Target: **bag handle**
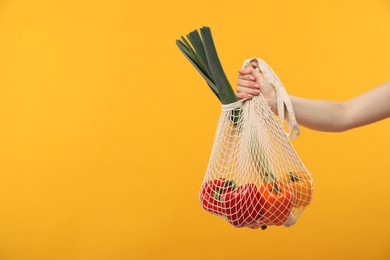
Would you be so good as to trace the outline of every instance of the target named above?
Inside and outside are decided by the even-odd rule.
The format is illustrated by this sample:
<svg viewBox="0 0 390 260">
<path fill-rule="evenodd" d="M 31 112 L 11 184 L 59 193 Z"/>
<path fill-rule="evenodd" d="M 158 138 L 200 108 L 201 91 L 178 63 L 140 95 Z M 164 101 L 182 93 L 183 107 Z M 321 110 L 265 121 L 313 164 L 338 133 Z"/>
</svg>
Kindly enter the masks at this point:
<svg viewBox="0 0 390 260">
<path fill-rule="evenodd" d="M 244 69 L 248 66 L 255 61 L 257 64 L 257 68 L 254 68 L 262 73 L 266 80 L 275 88 L 277 105 L 278 115 L 280 119 L 280 123 L 283 128 L 284 125 L 285 118 L 287 121 L 289 133 L 286 134 L 292 139 L 294 139 L 300 134 L 300 130 L 296 120 L 291 101 L 287 92 L 285 88 L 276 74 L 266 62 L 261 59 L 255 57 L 245 60 L 242 68 Z M 286 116 L 285 113 L 285 107 L 286 109 Z"/>
</svg>

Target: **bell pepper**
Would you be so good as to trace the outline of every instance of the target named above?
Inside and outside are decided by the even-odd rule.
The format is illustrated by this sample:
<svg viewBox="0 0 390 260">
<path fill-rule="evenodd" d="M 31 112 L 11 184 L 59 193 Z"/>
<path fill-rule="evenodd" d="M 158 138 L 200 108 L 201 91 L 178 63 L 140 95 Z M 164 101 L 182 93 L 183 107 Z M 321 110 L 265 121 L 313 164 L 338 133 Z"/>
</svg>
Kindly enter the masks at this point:
<svg viewBox="0 0 390 260">
<path fill-rule="evenodd" d="M 228 222 L 236 227 L 243 227 L 244 225 L 243 208 L 242 202 L 244 197 L 244 195 L 241 190 L 241 187 L 237 188 L 239 189 L 234 190 L 224 193 L 221 197 L 221 206 Z"/>
<path fill-rule="evenodd" d="M 279 226 L 284 224 L 290 214 L 293 204 L 294 199 L 291 188 L 281 182 L 278 183 L 274 182 L 268 182 L 263 185 L 260 188 L 261 197 L 260 200 L 262 206 L 260 224 L 264 226 L 275 225 Z"/>
<path fill-rule="evenodd" d="M 229 191 L 224 193 L 221 197 L 221 206 L 225 213 L 228 222 L 236 227 L 253 226 L 261 217 L 261 206 L 260 199 L 261 195 L 256 185 L 252 184 L 247 184 L 242 186 L 238 187 L 238 189 Z"/>
<path fill-rule="evenodd" d="M 207 211 L 214 214 L 223 216 L 224 212 L 221 207 L 220 196 L 225 192 L 235 189 L 236 187 L 235 183 L 231 180 L 227 180 L 223 178 L 219 178 L 205 182 L 202 186 L 200 193 L 200 201 L 203 208 Z"/>
<path fill-rule="evenodd" d="M 287 181 L 292 190 L 294 197 L 293 207 L 306 207 L 310 204 L 312 196 L 313 191 L 312 184 L 311 180 L 304 175 L 303 173 L 297 172 L 289 172 L 288 176 Z"/>
</svg>

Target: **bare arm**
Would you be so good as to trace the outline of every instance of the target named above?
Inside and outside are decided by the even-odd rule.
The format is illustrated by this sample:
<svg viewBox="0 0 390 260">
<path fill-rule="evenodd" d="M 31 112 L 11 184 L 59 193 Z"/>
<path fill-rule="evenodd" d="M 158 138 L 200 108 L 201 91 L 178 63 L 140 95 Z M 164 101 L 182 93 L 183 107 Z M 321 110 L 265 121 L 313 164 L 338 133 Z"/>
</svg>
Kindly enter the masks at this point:
<svg viewBox="0 0 390 260">
<path fill-rule="evenodd" d="M 346 129 L 349 129 L 373 123 L 384 119 L 390 117 L 390 81 L 385 83 L 358 96 L 354 98 L 347 101 L 343 102 L 346 112 L 346 119 L 345 117 L 346 125 Z"/>
<path fill-rule="evenodd" d="M 389 81 L 354 98 L 343 102 L 339 102 L 327 100 L 316 100 L 290 96 L 293 106 L 295 115 L 299 124 L 312 129 L 320 131 L 335 132 L 345 131 L 354 128 L 373 123 L 380 120 L 390 117 L 390 81 Z M 242 98 L 249 99 L 259 94 L 253 90 L 258 89 L 264 96 L 274 112 L 276 112 L 275 94 L 272 87 L 268 84 L 260 73 L 254 70 L 248 69 L 240 71 L 239 78 L 237 82 L 237 97 Z M 255 77 L 254 80 L 249 77 L 251 76 Z"/>
</svg>

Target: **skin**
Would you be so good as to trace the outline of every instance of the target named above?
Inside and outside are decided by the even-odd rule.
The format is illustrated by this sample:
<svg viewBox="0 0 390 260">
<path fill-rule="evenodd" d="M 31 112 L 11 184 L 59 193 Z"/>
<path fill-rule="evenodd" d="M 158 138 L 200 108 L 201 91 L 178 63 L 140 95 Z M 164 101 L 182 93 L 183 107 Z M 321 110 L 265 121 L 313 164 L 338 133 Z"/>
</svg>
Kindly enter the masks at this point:
<svg viewBox="0 0 390 260">
<path fill-rule="evenodd" d="M 349 100 L 340 102 L 327 100 L 316 100 L 290 96 L 296 118 L 299 124 L 311 129 L 319 131 L 332 132 L 341 132 L 373 123 L 390 117 L 390 81 L 383 84 Z M 251 68 L 239 70 L 236 96 L 240 99 L 250 100 L 261 92 L 265 99 L 271 107 L 272 111 L 276 114 L 276 95 L 274 89 L 265 79 L 261 73 Z"/>
</svg>

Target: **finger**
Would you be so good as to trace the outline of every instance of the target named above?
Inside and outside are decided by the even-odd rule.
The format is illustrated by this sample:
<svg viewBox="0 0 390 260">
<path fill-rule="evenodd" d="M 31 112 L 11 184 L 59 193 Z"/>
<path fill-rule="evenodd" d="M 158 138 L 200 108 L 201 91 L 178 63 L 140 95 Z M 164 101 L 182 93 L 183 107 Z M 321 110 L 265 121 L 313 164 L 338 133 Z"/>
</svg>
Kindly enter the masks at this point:
<svg viewBox="0 0 390 260">
<path fill-rule="evenodd" d="M 238 85 L 240 86 L 237 86 L 237 92 L 240 93 L 245 93 L 253 95 L 259 95 L 260 91 L 259 89 L 255 89 L 242 86 Z"/>
<path fill-rule="evenodd" d="M 256 77 L 256 83 L 261 86 L 260 87 L 263 94 L 265 94 L 270 93 L 275 91 L 275 87 L 271 85 L 268 81 L 264 76 L 263 74 L 257 71 L 253 71 L 252 75 Z"/>
<path fill-rule="evenodd" d="M 243 75 L 239 74 L 238 77 L 238 78 L 252 81 L 254 81 L 257 79 L 251 74 Z"/>
<path fill-rule="evenodd" d="M 265 78 L 262 73 L 256 70 L 254 70 L 250 73 L 256 78 L 256 80 L 260 82 L 260 81 L 264 81 L 265 79 Z"/>
<path fill-rule="evenodd" d="M 243 93 L 244 92 L 240 93 L 237 93 L 236 95 L 238 99 L 242 99 L 249 100 L 253 98 L 253 95 L 247 93 Z"/>
<path fill-rule="evenodd" d="M 253 70 L 254 72 L 254 68 L 253 67 L 249 67 L 247 68 L 241 69 L 238 71 L 240 75 L 241 74 L 248 74 L 252 73 Z"/>
<path fill-rule="evenodd" d="M 237 81 L 237 85 L 238 85 L 251 88 L 258 89 L 260 88 L 260 85 L 258 83 L 251 81 L 243 79 L 238 79 Z"/>
</svg>

